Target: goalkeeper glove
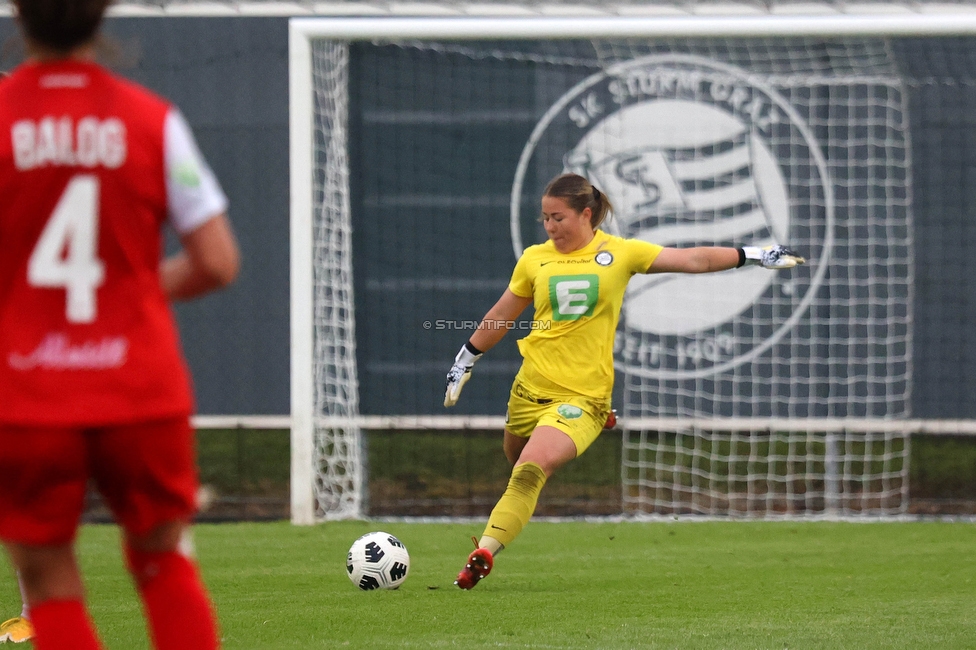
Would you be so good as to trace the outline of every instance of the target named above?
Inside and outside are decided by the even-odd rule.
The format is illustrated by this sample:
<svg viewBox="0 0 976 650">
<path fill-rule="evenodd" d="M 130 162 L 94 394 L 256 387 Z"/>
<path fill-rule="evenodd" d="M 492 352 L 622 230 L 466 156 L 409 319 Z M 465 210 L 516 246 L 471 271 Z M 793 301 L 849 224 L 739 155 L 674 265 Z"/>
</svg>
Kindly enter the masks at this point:
<svg viewBox="0 0 976 650">
<path fill-rule="evenodd" d="M 779 245 L 775 245 L 762 248 L 758 247 L 746 246 L 739 248 L 740 262 L 739 267 L 747 264 L 758 265 L 767 269 L 787 269 L 805 263 L 805 259 L 789 248 Z"/>
<path fill-rule="evenodd" d="M 473 365 L 484 354 L 469 343 L 465 343 L 455 357 L 455 363 L 447 374 L 447 383 L 444 402 L 445 407 L 453 406 L 457 402 L 463 386 L 470 378 Z"/>
</svg>

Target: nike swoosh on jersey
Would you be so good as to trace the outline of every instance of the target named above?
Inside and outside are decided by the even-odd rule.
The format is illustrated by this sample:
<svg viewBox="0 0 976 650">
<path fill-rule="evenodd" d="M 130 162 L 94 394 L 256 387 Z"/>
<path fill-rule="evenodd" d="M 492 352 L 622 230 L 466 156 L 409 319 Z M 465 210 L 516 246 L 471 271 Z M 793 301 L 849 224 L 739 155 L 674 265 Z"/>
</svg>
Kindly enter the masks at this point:
<svg viewBox="0 0 976 650">
<path fill-rule="evenodd" d="M 540 263 L 540 267 L 554 262 L 554 260 L 549 260 L 551 261 L 541 262 Z"/>
</svg>

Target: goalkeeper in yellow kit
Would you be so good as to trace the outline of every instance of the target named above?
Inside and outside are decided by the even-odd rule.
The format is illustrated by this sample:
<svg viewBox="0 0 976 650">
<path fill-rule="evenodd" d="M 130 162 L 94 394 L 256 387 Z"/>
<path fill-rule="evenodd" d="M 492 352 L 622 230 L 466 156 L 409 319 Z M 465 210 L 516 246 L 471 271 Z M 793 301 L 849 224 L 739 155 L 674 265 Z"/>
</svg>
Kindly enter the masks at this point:
<svg viewBox="0 0 976 650">
<path fill-rule="evenodd" d="M 597 229 L 613 208 L 608 198 L 581 175 L 563 174 L 550 182 L 542 198 L 542 221 L 549 239 L 545 243 L 528 247 L 517 262 L 508 288 L 460 350 L 448 375 L 444 406 L 454 406 L 479 357 L 498 343 L 508 330 L 504 323 L 512 323 L 528 305 L 534 304 L 536 327 L 517 344 L 524 361 L 514 381 L 508 405 L 503 448 L 514 467 L 507 489 L 493 509 L 483 535 L 454 583 L 462 589 L 471 589 L 492 570 L 494 555 L 511 543 L 529 521 L 546 480 L 563 464 L 583 453 L 602 431 L 609 416 L 613 379 L 613 342 L 627 282 L 636 273 L 709 273 L 754 264 L 771 269 L 786 269 L 805 261 L 783 245 L 764 248 L 700 247 L 677 249 L 611 235 Z"/>
</svg>

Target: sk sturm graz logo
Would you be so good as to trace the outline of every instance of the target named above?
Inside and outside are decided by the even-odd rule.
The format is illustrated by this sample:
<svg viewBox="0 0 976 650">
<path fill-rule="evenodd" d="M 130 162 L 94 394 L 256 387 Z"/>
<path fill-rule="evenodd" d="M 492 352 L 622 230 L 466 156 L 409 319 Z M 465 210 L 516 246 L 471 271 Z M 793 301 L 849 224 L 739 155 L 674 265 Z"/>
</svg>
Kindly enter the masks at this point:
<svg viewBox="0 0 976 650">
<path fill-rule="evenodd" d="M 826 271 L 833 226 L 833 196 L 823 155 L 804 120 L 779 92 L 741 69 L 692 55 L 656 55 L 620 64 L 584 80 L 553 105 L 536 127 L 519 162 L 512 194 L 512 233 L 516 256 L 522 252 L 522 221 L 536 218 L 537 211 L 527 211 L 540 190 L 525 186 L 530 166 L 539 177 L 560 169 L 584 175 L 609 195 L 615 206 L 614 218 L 603 229 L 624 237 L 644 240 L 665 246 L 802 244 L 811 265 L 786 274 L 753 267 L 707 275 L 664 274 L 636 275 L 629 283 L 616 343 L 616 360 L 630 372 L 652 377 L 677 378 L 715 374 L 757 357 L 781 339 L 802 317 Z M 797 241 L 796 226 L 802 224 L 803 241 Z M 559 153 L 561 162 L 542 159 Z"/>
</svg>

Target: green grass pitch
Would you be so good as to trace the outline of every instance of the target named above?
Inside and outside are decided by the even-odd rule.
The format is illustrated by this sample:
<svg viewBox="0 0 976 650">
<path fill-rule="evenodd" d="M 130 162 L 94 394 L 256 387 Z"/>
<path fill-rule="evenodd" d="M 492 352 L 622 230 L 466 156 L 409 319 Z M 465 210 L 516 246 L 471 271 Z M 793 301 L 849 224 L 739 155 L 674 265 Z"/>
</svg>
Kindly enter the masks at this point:
<svg viewBox="0 0 976 650">
<path fill-rule="evenodd" d="M 479 648 L 974 648 L 976 639 L 976 526 L 962 523 L 691 522 L 663 523 L 531 523 L 512 547 L 498 556 L 494 572 L 472 592 L 462 592 L 451 584 L 471 548 L 470 535 L 481 533 L 478 524 L 421 524 L 348 522 L 296 528 L 285 523 L 205 525 L 196 528 L 197 550 L 219 612 L 225 648 Z M 86 526 L 79 546 L 93 614 L 109 649 L 147 648 L 139 607 L 122 566 L 114 527 Z M 345 576 L 345 552 L 356 537 L 371 530 L 385 530 L 401 537 L 411 553 L 410 576 L 398 591 L 359 592 Z M 0 591 L 7 615 L 16 615 L 17 593 L 11 576 Z"/>
</svg>

